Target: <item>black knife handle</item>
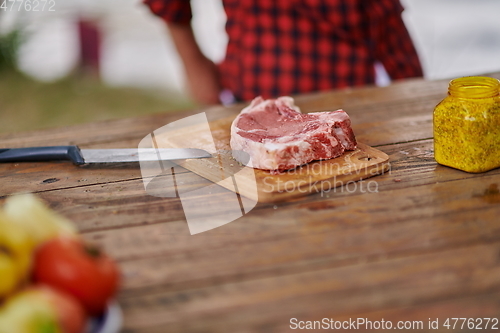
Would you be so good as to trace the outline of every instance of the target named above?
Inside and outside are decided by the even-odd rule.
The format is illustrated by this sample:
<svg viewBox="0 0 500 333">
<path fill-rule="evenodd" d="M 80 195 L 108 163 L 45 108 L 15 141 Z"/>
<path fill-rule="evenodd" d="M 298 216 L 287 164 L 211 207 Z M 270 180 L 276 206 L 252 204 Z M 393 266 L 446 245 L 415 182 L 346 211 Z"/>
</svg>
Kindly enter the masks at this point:
<svg viewBox="0 0 500 333">
<path fill-rule="evenodd" d="M 0 162 L 14 162 L 37 161 L 45 161 L 68 160 L 72 161 L 75 165 L 80 165 L 85 163 L 84 159 L 78 146 L 46 146 L 44 147 L 14 148 L 8 149 L 0 149 Z"/>
</svg>

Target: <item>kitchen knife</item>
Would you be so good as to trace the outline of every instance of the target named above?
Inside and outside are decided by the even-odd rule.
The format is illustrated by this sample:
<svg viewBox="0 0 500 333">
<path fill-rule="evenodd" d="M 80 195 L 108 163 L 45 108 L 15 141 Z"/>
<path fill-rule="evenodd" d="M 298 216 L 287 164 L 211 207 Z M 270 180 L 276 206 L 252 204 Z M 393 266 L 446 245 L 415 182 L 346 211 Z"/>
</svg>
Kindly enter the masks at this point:
<svg viewBox="0 0 500 333">
<path fill-rule="evenodd" d="M 209 158 L 213 156 L 205 150 L 193 148 L 150 148 L 128 149 L 81 149 L 77 146 L 47 146 L 43 147 L 15 148 L 0 149 L 0 162 L 48 161 L 69 160 L 78 165 L 93 163 L 115 163 L 164 160 L 174 160 L 200 158 Z"/>
</svg>

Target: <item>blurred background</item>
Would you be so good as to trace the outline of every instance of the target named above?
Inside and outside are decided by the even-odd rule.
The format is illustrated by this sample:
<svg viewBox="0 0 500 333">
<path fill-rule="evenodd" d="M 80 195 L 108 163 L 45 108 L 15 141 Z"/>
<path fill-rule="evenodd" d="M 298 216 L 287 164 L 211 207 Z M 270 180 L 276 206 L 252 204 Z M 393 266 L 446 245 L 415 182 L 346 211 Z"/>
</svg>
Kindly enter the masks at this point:
<svg viewBox="0 0 500 333">
<path fill-rule="evenodd" d="M 0 0 L 0 132 L 9 132 L 75 124 L 92 121 L 187 109 L 197 106 L 185 94 L 182 67 L 162 21 L 152 15 L 147 7 L 137 0 L 41 0 L 36 12 L 33 7 L 34 1 L 15 2 Z M 400 0 L 405 8 L 404 19 L 413 38 L 422 61 L 426 79 L 433 80 L 500 71 L 500 0 Z M 222 60 L 227 40 L 224 31 L 225 17 L 220 0 L 192 0 L 195 34 L 205 54 L 216 62 Z M 389 84 L 382 75 L 378 84 Z"/>
</svg>

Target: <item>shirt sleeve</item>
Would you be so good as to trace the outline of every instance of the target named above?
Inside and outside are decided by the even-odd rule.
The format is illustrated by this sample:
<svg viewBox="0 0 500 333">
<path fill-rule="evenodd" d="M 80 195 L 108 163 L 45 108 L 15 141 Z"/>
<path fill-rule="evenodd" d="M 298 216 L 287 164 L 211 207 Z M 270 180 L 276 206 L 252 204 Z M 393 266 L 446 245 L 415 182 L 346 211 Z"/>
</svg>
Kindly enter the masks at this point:
<svg viewBox="0 0 500 333">
<path fill-rule="evenodd" d="M 373 0 L 369 10 L 366 14 L 368 18 L 371 42 L 374 49 L 377 60 L 381 62 L 384 66 L 391 79 L 400 79 L 412 77 L 421 77 L 423 74 L 420 61 L 416 50 L 401 15 L 403 8 L 398 0 Z"/>
<path fill-rule="evenodd" d="M 192 16 L 192 12 L 190 2 L 189 0 L 143 0 L 143 3 L 147 5 L 151 9 L 152 13 L 162 18 L 164 21 L 172 23 L 186 24 L 190 23 Z"/>
</svg>

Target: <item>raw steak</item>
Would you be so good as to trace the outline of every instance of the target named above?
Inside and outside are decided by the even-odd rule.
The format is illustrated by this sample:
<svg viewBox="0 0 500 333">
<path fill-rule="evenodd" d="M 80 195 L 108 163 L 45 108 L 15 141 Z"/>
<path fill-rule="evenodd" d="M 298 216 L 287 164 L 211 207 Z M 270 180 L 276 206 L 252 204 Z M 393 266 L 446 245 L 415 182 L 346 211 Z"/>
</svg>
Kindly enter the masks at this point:
<svg viewBox="0 0 500 333">
<path fill-rule="evenodd" d="M 276 99 L 265 100 L 257 96 L 248 107 L 244 108 L 232 123 L 230 144 L 233 151 L 243 151 L 250 155 L 250 161 L 247 165 L 256 168 L 277 171 L 291 169 L 315 160 L 330 159 L 342 155 L 345 150 L 356 150 L 356 141 L 350 123 L 350 117 L 342 110 L 302 114 L 299 108 L 295 105 L 292 97 L 281 97 Z M 233 156 L 239 161 L 245 163 L 240 155 L 236 152 Z"/>
</svg>

